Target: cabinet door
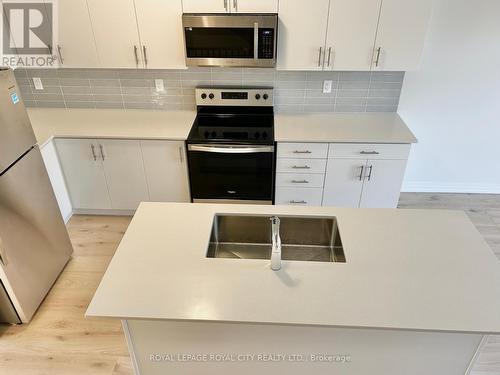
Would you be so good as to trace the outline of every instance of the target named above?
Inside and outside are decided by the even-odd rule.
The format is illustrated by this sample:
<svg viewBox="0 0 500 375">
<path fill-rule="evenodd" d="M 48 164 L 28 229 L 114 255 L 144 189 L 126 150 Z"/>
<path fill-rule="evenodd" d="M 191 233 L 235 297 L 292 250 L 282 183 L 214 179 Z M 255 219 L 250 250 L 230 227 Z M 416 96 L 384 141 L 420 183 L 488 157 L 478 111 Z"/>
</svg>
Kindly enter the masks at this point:
<svg viewBox="0 0 500 375">
<path fill-rule="evenodd" d="M 360 207 L 369 208 L 397 208 L 402 184 L 407 162 L 406 160 L 368 160 L 364 185 L 360 203 Z"/>
<path fill-rule="evenodd" d="M 325 49 L 326 33 L 328 21 L 329 0 L 317 0 L 313 1 L 293 0 L 284 0 L 279 3 L 278 57 L 277 64 L 278 70 L 322 70 L 325 56 Z"/>
<path fill-rule="evenodd" d="M 56 139 L 56 145 L 57 151 L 71 200 L 72 205 L 74 209 L 111 209 L 111 202 L 109 196 L 101 158 L 98 157 L 98 152 L 96 140 L 82 139 Z"/>
<path fill-rule="evenodd" d="M 164 141 L 141 141 L 141 146 L 149 191 L 150 201 L 177 202 L 189 202 L 190 200 L 186 160 L 184 142 Z"/>
<path fill-rule="evenodd" d="M 98 140 L 98 146 L 99 155 L 103 161 L 104 170 L 111 200 L 112 209 L 136 210 L 141 201 L 147 201 L 149 197 L 147 188 L 145 175 L 140 146 L 140 141 L 136 140 Z"/>
<path fill-rule="evenodd" d="M 432 0 L 383 0 L 375 47 L 373 68 L 376 70 L 392 71 L 397 70 L 405 71 L 418 69 L 420 63 L 432 7 Z"/>
<path fill-rule="evenodd" d="M 145 67 L 157 69 L 163 68 L 174 69 L 182 69 L 186 67 L 185 60 L 183 29 L 182 24 L 182 5 L 181 0 L 135 0 L 135 3 L 141 43 L 142 43 L 141 50 Z"/>
<path fill-rule="evenodd" d="M 84 68 L 91 68 L 100 66 L 93 32 L 86 0 L 64 0 L 58 2 L 59 24 L 58 41 L 52 52 L 58 56 L 58 62 L 60 67 L 71 68 L 79 67 Z"/>
<path fill-rule="evenodd" d="M 327 46 L 326 56 L 325 69 L 336 70 L 341 70 L 366 71 L 371 69 L 373 50 L 376 35 L 381 3 L 382 0 L 331 0 L 330 7 L 330 12 L 326 48 Z"/>
<path fill-rule="evenodd" d="M 360 198 L 363 187 L 363 178 L 366 167 L 366 160 L 346 159 L 329 159 L 326 174 L 323 201 L 323 206 L 354 207 L 359 207 Z"/>
<path fill-rule="evenodd" d="M 98 52 L 102 66 L 106 68 L 130 68 L 143 67 L 141 53 L 141 49 L 133 0 L 87 0 Z"/>
<path fill-rule="evenodd" d="M 182 0 L 184 13 L 225 13 L 230 11 L 230 3 L 229 5 L 230 0 Z"/>
<path fill-rule="evenodd" d="M 231 0 L 231 12 L 244 13 L 278 13 L 278 0 Z"/>
</svg>

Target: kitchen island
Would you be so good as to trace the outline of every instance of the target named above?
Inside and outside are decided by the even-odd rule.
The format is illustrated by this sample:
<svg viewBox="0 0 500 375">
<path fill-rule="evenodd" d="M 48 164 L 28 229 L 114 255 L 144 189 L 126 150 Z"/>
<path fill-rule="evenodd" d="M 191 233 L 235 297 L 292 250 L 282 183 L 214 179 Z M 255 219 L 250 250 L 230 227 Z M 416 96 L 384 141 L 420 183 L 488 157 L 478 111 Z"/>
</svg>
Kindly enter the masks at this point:
<svg viewBox="0 0 500 375">
<path fill-rule="evenodd" d="M 142 203 L 139 208 L 87 311 L 87 317 L 121 318 L 137 374 L 148 375 L 169 373 L 210 374 L 235 372 L 239 374 L 287 372 L 291 374 L 341 372 L 345 374 L 429 374 L 452 375 L 465 374 L 487 335 L 500 333 L 500 264 L 465 214 L 457 211 L 399 210 L 308 207 Z M 269 259 L 227 259 L 207 257 L 215 215 L 336 218 L 346 262 L 283 261 L 281 271 L 271 271 Z"/>
</svg>

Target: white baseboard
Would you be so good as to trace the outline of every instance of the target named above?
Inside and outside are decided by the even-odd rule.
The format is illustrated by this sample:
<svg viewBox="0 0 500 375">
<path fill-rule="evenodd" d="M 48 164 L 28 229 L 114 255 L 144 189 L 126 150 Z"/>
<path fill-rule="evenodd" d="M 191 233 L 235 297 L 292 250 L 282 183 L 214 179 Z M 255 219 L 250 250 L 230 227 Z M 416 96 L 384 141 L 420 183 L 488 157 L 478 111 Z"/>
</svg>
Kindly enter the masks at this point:
<svg viewBox="0 0 500 375">
<path fill-rule="evenodd" d="M 488 194 L 500 194 L 500 185 L 494 184 L 480 184 L 458 183 L 423 182 L 413 181 L 404 181 L 402 188 L 402 192 L 419 192 L 442 193 L 465 193 Z"/>
<path fill-rule="evenodd" d="M 135 214 L 135 210 L 128 210 L 106 209 L 74 209 L 72 214 L 81 215 L 99 215 L 120 216 L 132 216 Z"/>
</svg>

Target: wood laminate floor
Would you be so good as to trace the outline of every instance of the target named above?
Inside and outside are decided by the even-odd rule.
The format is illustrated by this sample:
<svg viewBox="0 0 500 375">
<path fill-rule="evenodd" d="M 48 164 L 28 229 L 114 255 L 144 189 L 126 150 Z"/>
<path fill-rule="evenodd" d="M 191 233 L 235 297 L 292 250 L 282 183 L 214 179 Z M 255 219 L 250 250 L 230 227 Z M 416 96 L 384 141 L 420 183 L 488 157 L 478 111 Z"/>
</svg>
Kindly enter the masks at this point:
<svg viewBox="0 0 500 375">
<path fill-rule="evenodd" d="M 99 319 L 85 319 L 84 313 L 100 281 L 102 276 L 122 237 L 130 221 L 130 217 L 90 216 L 74 216 L 69 222 L 68 227 L 75 251 L 72 258 L 30 324 L 19 326 L 0 325 L 0 374 L 19 375 L 132 375 L 133 371 L 119 321 Z M 498 257 L 500 258 L 500 196 L 488 195 L 450 194 L 402 194 L 400 208 L 441 208 L 465 210 Z M 490 337 L 488 344 L 484 347 L 471 375 L 500 375 L 500 337 Z"/>
</svg>

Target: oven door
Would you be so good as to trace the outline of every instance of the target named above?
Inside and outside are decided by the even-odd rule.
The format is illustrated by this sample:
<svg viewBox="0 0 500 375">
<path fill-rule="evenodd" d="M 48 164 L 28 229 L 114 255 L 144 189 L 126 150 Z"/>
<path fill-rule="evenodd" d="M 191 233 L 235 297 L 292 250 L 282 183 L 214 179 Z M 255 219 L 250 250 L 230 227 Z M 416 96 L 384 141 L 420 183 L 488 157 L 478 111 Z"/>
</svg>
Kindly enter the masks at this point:
<svg viewBox="0 0 500 375">
<path fill-rule="evenodd" d="M 274 187 L 274 146 L 268 145 L 245 145 L 189 144 L 188 149 L 189 169 L 192 201 L 223 200 L 230 200 L 259 201 L 272 203 Z"/>
<path fill-rule="evenodd" d="M 275 67 L 276 58 L 276 37 L 277 15 L 215 15 L 211 14 L 203 15 L 183 14 L 183 22 L 186 50 L 186 62 L 188 66 L 237 66 L 260 67 Z"/>
</svg>

